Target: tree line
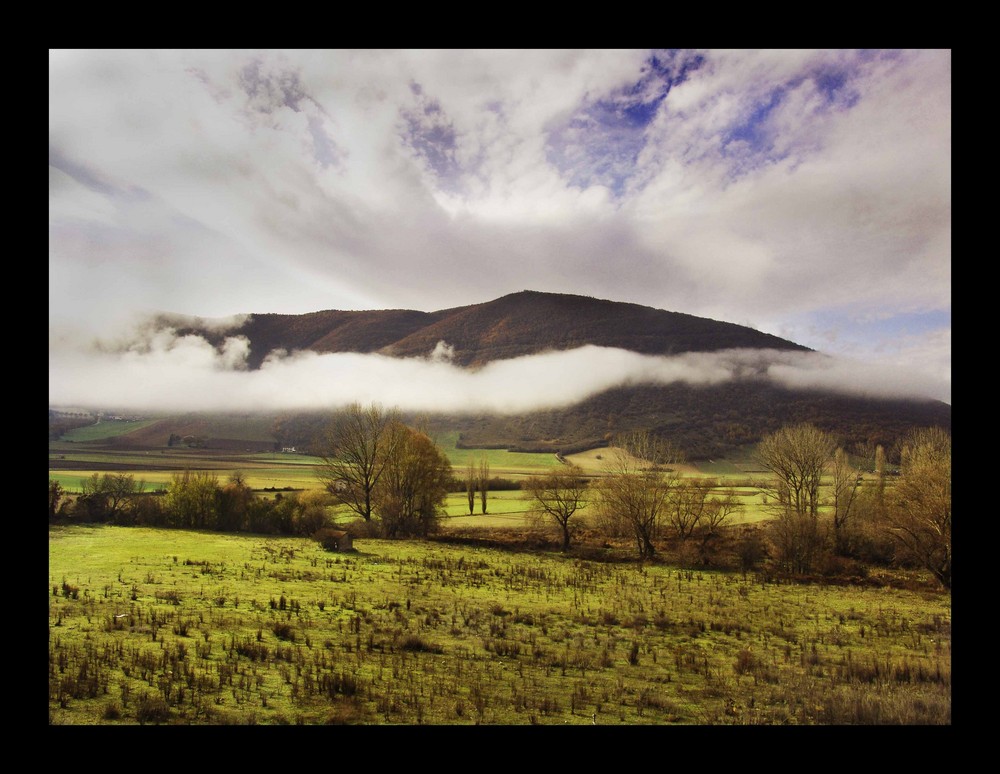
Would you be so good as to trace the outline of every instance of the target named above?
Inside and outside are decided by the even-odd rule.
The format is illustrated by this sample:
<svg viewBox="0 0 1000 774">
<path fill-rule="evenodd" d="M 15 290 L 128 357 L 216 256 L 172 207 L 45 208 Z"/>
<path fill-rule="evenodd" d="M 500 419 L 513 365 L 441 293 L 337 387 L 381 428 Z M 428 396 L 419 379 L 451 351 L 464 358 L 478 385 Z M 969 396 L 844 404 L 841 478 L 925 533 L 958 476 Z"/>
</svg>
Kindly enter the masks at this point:
<svg viewBox="0 0 1000 774">
<path fill-rule="evenodd" d="M 898 476 L 890 477 L 884 447 L 876 445 L 866 466 L 874 471 L 873 479 L 863 477 L 833 436 L 807 424 L 786 427 L 764 438 L 757 448 L 758 461 L 773 475 L 760 485 L 773 516 L 769 523 L 775 560 L 789 572 L 810 573 L 830 557 L 854 558 L 877 563 L 897 562 L 919 566 L 931 573 L 944 588 L 951 589 L 951 434 L 938 426 L 911 430 L 900 443 Z"/>
<path fill-rule="evenodd" d="M 367 534 L 387 537 L 426 536 L 435 529 L 454 479 L 448 458 L 425 433 L 403 424 L 396 411 L 386 411 L 376 404 L 366 408 L 355 404 L 336 414 L 322 438 L 320 477 L 325 490 L 275 495 L 274 499 L 258 497 L 248 484 L 243 473 L 236 471 L 223 483 L 215 473 L 186 471 L 174 476 L 164 492 L 147 492 L 143 482 L 126 473 L 96 473 L 84 482 L 79 496 L 71 499 L 58 481 L 49 480 L 49 522 L 72 521 L 273 534 L 313 536 L 333 524 L 326 506 L 343 505 L 362 522 L 354 528 Z"/>
<path fill-rule="evenodd" d="M 151 494 L 129 474 L 93 474 L 75 501 L 50 479 L 49 521 L 69 520 L 292 535 L 313 535 L 331 525 L 327 505 L 341 505 L 356 517 L 354 536 L 426 537 L 437 531 L 448 492 L 465 490 L 470 515 L 478 505 L 486 515 L 491 478 L 487 457 L 469 463 L 462 477 L 455 476 L 448 457 L 424 431 L 404 424 L 397 410 L 354 404 L 334 415 L 321 440 L 319 475 L 324 490 L 258 498 L 238 471 L 222 483 L 215 474 L 186 472 L 174 476 L 163 495 Z M 754 482 L 769 517 L 760 527 L 745 528 L 736 548 L 742 569 L 750 570 L 767 558 L 784 573 L 808 576 L 847 558 L 875 564 L 908 563 L 927 569 L 945 588 L 951 588 L 951 433 L 936 427 L 911 431 L 899 446 L 899 475 L 891 477 L 883 447 L 875 444 L 860 463 L 839 445 L 835 436 L 810 424 L 788 425 L 764 437 L 756 448 L 757 462 L 769 474 Z M 601 476 L 589 477 L 577 466 L 565 464 L 520 483 L 534 515 L 557 529 L 564 552 L 571 549 L 585 507 L 592 516 L 587 525 L 607 536 L 630 539 L 640 560 L 652 559 L 664 538 L 696 548 L 703 560 L 744 507 L 736 492 L 713 478 L 683 476 L 673 467 L 683 459 L 679 447 L 645 430 L 617 435 Z"/>
<path fill-rule="evenodd" d="M 49 523 L 65 522 L 106 523 L 120 525 L 212 530 L 217 531 L 310 536 L 327 524 L 326 497 L 318 492 L 277 493 L 273 499 L 259 497 L 249 486 L 243 473 L 235 471 L 224 482 L 213 473 L 185 471 L 174 476 L 165 490 L 147 491 L 145 483 L 126 473 L 96 473 L 84 482 L 76 499 L 69 496 L 58 481 L 49 481 Z"/>
<path fill-rule="evenodd" d="M 824 571 L 847 559 L 882 565 L 899 564 L 925 568 L 945 589 L 951 589 L 951 437 L 947 431 L 938 427 L 914 429 L 899 443 L 899 475 L 890 477 L 884 447 L 874 444 L 860 464 L 875 474 L 867 478 L 831 434 L 807 423 L 786 426 L 764 437 L 756 449 L 757 462 L 770 474 L 754 482 L 769 517 L 761 527 L 746 527 L 735 548 L 744 571 L 755 568 L 768 557 L 779 571 L 800 576 Z M 539 515 L 550 520 L 560 531 L 563 550 L 569 550 L 578 514 L 587 503 L 595 505 L 595 525 L 606 535 L 632 538 L 640 561 L 654 557 L 658 540 L 669 538 L 684 544 L 695 543 L 702 557 L 744 507 L 734 491 L 720 486 L 718 479 L 683 477 L 670 467 L 681 460 L 677 448 L 647 432 L 632 432 L 617 438 L 604 474 L 589 484 L 580 469 L 572 466 L 533 478 L 525 485 Z"/>
</svg>

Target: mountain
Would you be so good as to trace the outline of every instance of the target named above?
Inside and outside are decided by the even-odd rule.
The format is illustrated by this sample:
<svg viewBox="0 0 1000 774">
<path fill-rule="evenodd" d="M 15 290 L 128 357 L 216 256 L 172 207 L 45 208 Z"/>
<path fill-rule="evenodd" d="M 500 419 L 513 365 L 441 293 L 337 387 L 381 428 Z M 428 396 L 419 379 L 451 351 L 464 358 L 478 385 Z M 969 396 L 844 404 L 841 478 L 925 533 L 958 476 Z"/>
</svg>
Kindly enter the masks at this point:
<svg viewBox="0 0 1000 774">
<path fill-rule="evenodd" d="M 441 340 L 454 348 L 452 362 L 462 366 L 479 366 L 491 361 L 555 350 L 567 350 L 588 344 L 625 349 L 644 354 L 663 355 L 740 348 L 774 349 L 808 351 L 806 347 L 744 326 L 638 305 L 575 295 L 522 291 L 489 302 L 428 313 L 408 310 L 360 311 L 324 311 L 301 315 L 253 314 L 238 328 L 227 330 L 225 335 L 245 335 L 250 343 L 249 366 L 256 369 L 271 350 L 378 353 L 400 357 L 429 356 Z M 222 336 L 204 330 L 184 329 L 180 333 L 195 332 L 217 342 Z"/>
<path fill-rule="evenodd" d="M 737 348 L 810 352 L 808 347 L 740 325 L 637 305 L 574 295 L 522 291 L 484 303 L 430 312 L 407 310 L 357 311 L 323 311 L 302 315 L 250 314 L 239 328 L 213 333 L 212 326 L 184 328 L 179 333 L 196 333 L 217 344 L 224 336 L 244 335 L 250 343 L 249 367 L 257 368 L 272 350 L 376 353 L 400 357 L 428 356 L 444 341 L 456 366 L 475 367 L 496 360 L 591 345 L 619 348 L 650 355 L 710 352 Z M 438 432 L 459 432 L 459 443 L 467 447 L 503 447 L 518 450 L 573 451 L 607 444 L 616 433 L 643 428 L 669 437 L 693 459 L 733 456 L 784 424 L 810 422 L 837 435 L 846 448 L 879 445 L 889 449 L 912 427 L 939 426 L 951 430 L 951 407 L 939 401 L 861 397 L 819 390 L 792 390 L 760 379 L 744 378 L 713 386 L 643 384 L 613 388 L 566 408 L 536 411 L 517 416 L 455 414 L 419 417 L 422 424 Z M 275 445 L 308 449 L 329 416 L 304 413 L 276 417 L 271 430 Z M 228 437 L 214 437 L 209 442 L 224 447 Z"/>
</svg>

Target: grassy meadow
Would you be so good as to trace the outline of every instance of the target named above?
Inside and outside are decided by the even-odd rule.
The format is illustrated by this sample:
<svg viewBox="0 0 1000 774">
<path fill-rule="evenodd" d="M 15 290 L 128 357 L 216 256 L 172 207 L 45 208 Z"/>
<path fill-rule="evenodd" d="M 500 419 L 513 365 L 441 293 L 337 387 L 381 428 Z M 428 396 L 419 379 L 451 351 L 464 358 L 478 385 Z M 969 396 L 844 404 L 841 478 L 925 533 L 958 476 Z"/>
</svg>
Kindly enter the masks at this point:
<svg viewBox="0 0 1000 774">
<path fill-rule="evenodd" d="M 80 494 L 84 482 L 96 472 L 127 472 L 142 482 L 146 491 L 165 489 L 175 476 L 186 470 L 211 473 L 223 482 L 235 471 L 240 470 L 251 488 L 264 494 L 268 490 L 318 490 L 323 487 L 318 476 L 319 457 L 296 453 L 264 452 L 239 453 L 182 447 L 174 447 L 149 450 L 103 445 L 99 447 L 86 443 L 112 439 L 149 422 L 108 421 L 77 429 L 66 434 L 62 440 L 49 443 L 49 479 L 58 481 L 67 493 Z M 458 432 L 440 434 L 434 440 L 447 454 L 456 476 L 462 478 L 470 462 L 476 466 L 484 459 L 489 465 L 490 476 L 520 481 L 530 476 L 543 474 L 563 464 L 553 454 L 457 448 Z M 484 517 L 477 497 L 475 514 L 469 515 L 465 493 L 452 492 L 445 505 L 446 521 L 457 526 L 497 526 L 503 524 L 522 526 L 529 510 L 519 491 L 491 491 L 488 495 L 488 514 Z M 707 475 L 719 478 L 721 485 L 734 490 L 744 507 L 733 523 L 760 521 L 770 516 L 762 506 L 758 489 L 746 485 L 754 466 L 748 461 L 735 460 L 673 466 L 684 475 L 696 476 Z M 613 450 L 599 448 L 567 456 L 567 461 L 580 467 L 589 476 L 598 477 L 604 472 Z M 586 507 L 579 512 L 582 518 L 590 513 Z"/>
<path fill-rule="evenodd" d="M 469 531 L 533 526 L 530 504 L 519 490 L 490 491 L 486 515 L 477 496 L 472 515 L 464 491 L 447 496 L 440 540 L 356 539 L 354 552 L 329 553 L 311 539 L 93 525 L 49 526 L 49 722 L 53 725 L 219 724 L 552 725 L 951 725 L 951 595 L 928 587 L 894 588 L 873 572 L 865 586 L 774 583 L 759 575 L 627 561 L 590 561 L 591 554 L 568 556 L 542 549 L 523 551 L 446 541 Z M 267 490 L 320 490 L 316 456 L 284 453 L 250 453 L 190 448 L 132 449 L 112 439 L 141 423 L 108 421 L 72 431 L 50 446 L 50 477 L 74 494 L 94 472 L 128 472 L 151 490 L 165 487 L 184 469 L 227 477 L 238 469 L 261 498 L 275 496 Z M 460 479 L 469 464 L 487 460 L 491 476 L 519 481 L 561 465 L 554 455 L 456 448 L 457 433 L 436 438 Z M 732 524 L 770 518 L 753 478 L 760 473 L 749 458 L 676 466 L 684 475 L 717 477 L 744 505 Z M 590 476 L 601 476 L 611 450 L 595 449 L 568 457 Z M 344 508 L 329 508 L 334 519 L 354 519 Z M 576 517 L 582 525 L 592 520 L 591 506 Z"/>
<path fill-rule="evenodd" d="M 329 553 L 306 538 L 282 538 L 106 526 L 74 526 L 49 529 L 49 720 L 51 724 L 484 724 L 539 725 L 748 724 L 951 724 L 951 594 L 875 587 L 770 584 L 756 577 L 655 565 L 596 563 L 542 552 L 520 553 L 426 541 L 356 540 L 354 553 Z"/>
</svg>

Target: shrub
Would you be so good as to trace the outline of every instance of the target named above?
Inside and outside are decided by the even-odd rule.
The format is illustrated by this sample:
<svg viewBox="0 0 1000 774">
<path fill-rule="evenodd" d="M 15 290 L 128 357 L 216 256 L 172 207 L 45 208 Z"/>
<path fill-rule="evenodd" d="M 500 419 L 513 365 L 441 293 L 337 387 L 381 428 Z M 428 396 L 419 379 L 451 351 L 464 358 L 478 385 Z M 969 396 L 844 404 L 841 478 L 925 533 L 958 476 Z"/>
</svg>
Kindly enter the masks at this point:
<svg viewBox="0 0 1000 774">
<path fill-rule="evenodd" d="M 433 644 L 429 642 L 417 634 L 411 633 L 404 636 L 400 639 L 397 647 L 401 650 L 409 652 L 416 652 L 439 653 L 443 652 L 441 647 Z"/>
<path fill-rule="evenodd" d="M 734 666 L 734 670 L 737 674 L 741 675 L 749 673 L 753 673 L 756 669 L 758 664 L 757 659 L 749 647 L 738 651 Z"/>
<path fill-rule="evenodd" d="M 136 711 L 136 718 L 141 725 L 148 723 L 160 723 L 167 722 L 170 718 L 170 710 L 165 700 L 161 697 L 149 694 L 145 694 L 138 700 Z"/>
<path fill-rule="evenodd" d="M 281 640 L 294 642 L 296 637 L 293 627 L 286 622 L 275 622 L 272 626 L 272 630 L 276 637 Z"/>
</svg>

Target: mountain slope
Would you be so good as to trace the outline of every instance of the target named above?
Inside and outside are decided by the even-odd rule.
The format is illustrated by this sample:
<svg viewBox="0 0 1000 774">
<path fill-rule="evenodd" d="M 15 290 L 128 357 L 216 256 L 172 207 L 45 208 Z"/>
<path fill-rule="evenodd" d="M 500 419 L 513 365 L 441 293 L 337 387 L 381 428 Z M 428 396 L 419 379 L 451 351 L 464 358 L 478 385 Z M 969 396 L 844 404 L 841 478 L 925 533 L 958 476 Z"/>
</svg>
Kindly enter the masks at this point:
<svg viewBox="0 0 1000 774">
<path fill-rule="evenodd" d="M 431 312 L 407 310 L 359 311 L 324 311 L 301 315 L 256 314 L 224 335 L 245 335 L 250 342 L 250 368 L 257 368 L 270 351 L 358 352 L 407 357 L 427 357 L 441 341 L 452 347 L 454 364 L 474 367 L 496 360 L 590 345 L 614 347 L 645 354 L 674 354 L 743 348 L 808 352 L 807 347 L 742 326 L 638 305 L 574 295 L 522 291 L 484 303 Z M 516 415 L 468 414 L 421 416 L 420 421 L 440 432 L 459 431 L 463 446 L 562 451 L 603 445 L 619 432 L 645 428 L 670 438 L 693 459 L 718 457 L 751 444 L 785 424 L 809 422 L 837 435 L 845 446 L 881 444 L 888 449 L 912 427 L 939 426 L 951 430 L 951 406 L 938 401 L 870 398 L 818 390 L 792 390 L 749 376 L 713 386 L 635 384 L 607 390 L 571 406 Z M 317 411 L 275 415 L 268 434 L 278 446 L 312 447 L 329 416 Z M 217 424 L 209 445 L 225 448 L 230 433 Z M 208 329 L 187 329 L 219 344 L 223 335 Z M 168 437 L 164 427 L 157 427 L 158 436 Z"/>
<path fill-rule="evenodd" d="M 440 340 L 454 347 L 453 362 L 462 365 L 479 365 L 495 360 L 533 354 L 551 349 L 566 350 L 587 344 L 621 348 L 645 354 L 669 354 L 713 351 L 739 347 L 807 350 L 800 345 L 739 325 L 627 303 L 601 300 L 583 296 L 522 291 L 490 302 L 434 313 L 435 321 L 399 340 L 385 351 L 398 356 L 416 356 L 429 354 Z"/>
<path fill-rule="evenodd" d="M 429 313 L 409 310 L 357 311 L 324 311 L 301 315 L 252 314 L 243 325 L 225 334 L 246 336 L 250 342 L 249 366 L 255 369 L 272 350 L 379 353 L 401 357 L 428 356 L 441 340 L 453 348 L 453 363 L 466 367 L 551 350 L 571 349 L 589 344 L 626 349 L 645 354 L 671 354 L 714 351 L 738 347 L 809 351 L 806 347 L 744 326 L 633 304 L 574 295 L 522 291 L 488 302 Z M 181 332 L 197 332 L 217 342 L 221 334 L 190 329 Z"/>
</svg>

